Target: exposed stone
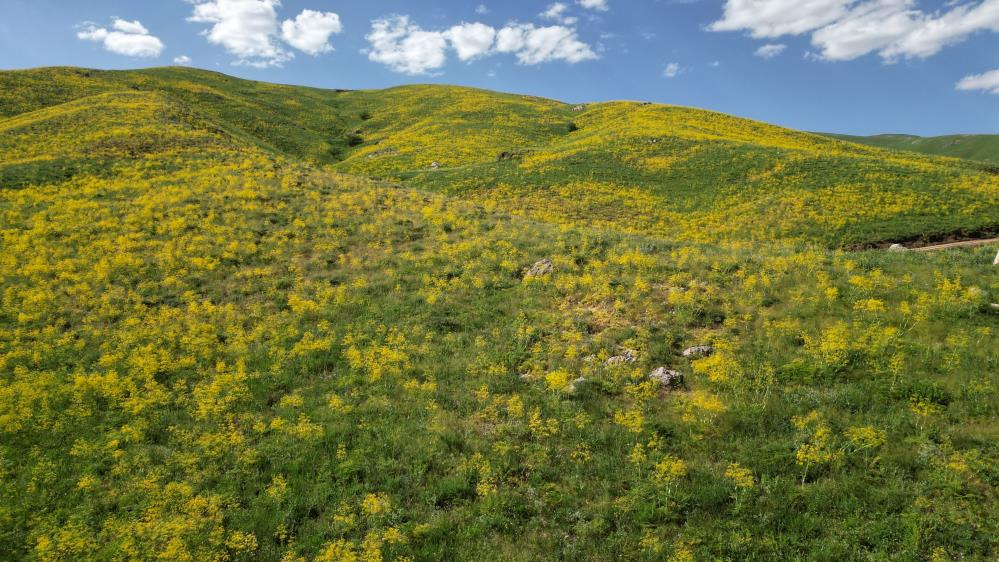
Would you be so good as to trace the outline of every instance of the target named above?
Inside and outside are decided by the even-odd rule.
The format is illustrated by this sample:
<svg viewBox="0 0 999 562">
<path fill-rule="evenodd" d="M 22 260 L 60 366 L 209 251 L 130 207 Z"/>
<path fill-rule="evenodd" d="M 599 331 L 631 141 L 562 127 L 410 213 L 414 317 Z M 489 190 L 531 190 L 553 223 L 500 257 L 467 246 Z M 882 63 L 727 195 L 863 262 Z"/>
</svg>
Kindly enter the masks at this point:
<svg viewBox="0 0 999 562">
<path fill-rule="evenodd" d="M 908 251 L 908 248 L 900 244 L 893 244 L 889 247 L 889 251 L 896 252 L 901 252 Z"/>
<path fill-rule="evenodd" d="M 636 352 L 632 350 L 625 350 L 622 354 L 608 358 L 605 363 L 608 366 L 620 365 L 627 363 L 634 363 L 636 360 Z"/>
<path fill-rule="evenodd" d="M 370 159 L 376 158 L 382 156 L 397 154 L 398 150 L 394 148 L 389 147 L 371 152 L 366 157 Z"/>
<path fill-rule="evenodd" d="M 682 352 L 683 357 L 690 359 L 694 359 L 707 357 L 713 354 L 715 350 L 712 346 L 704 345 L 697 345 L 699 346 L 694 346 L 687 349 Z"/>
<path fill-rule="evenodd" d="M 993 263 L 994 266 L 999 266 L 999 253 L 997 253 L 997 255 Z"/>
<path fill-rule="evenodd" d="M 572 111 L 577 112 L 579 112 L 585 110 L 585 106 L 583 105 L 578 105 L 574 107 L 573 106 Z"/>
<path fill-rule="evenodd" d="M 677 371 L 668 369 L 665 367 L 660 367 L 649 373 L 649 378 L 658 382 L 662 387 L 675 388 L 683 384 L 684 379 L 683 374 Z"/>
<path fill-rule="evenodd" d="M 572 381 L 573 382 L 569 386 L 568 390 L 571 394 L 576 391 L 580 385 L 582 385 L 587 382 L 586 378 L 582 376 Z"/>
<path fill-rule="evenodd" d="M 535 263 L 525 274 L 525 278 L 541 277 L 550 274 L 554 271 L 554 265 L 550 259 L 545 258 Z"/>
<path fill-rule="evenodd" d="M 430 168 L 435 170 L 440 168 L 441 166 L 441 164 L 439 162 L 435 161 L 431 163 Z"/>
<path fill-rule="evenodd" d="M 594 355 L 590 355 L 583 357 L 582 360 L 585 363 L 591 363 L 596 360 L 596 356 Z"/>
<path fill-rule="evenodd" d="M 502 152 L 497 156 L 496 161 L 499 162 L 512 159 L 513 157 L 513 153 L 507 151 L 503 151 L 505 152 Z"/>
</svg>

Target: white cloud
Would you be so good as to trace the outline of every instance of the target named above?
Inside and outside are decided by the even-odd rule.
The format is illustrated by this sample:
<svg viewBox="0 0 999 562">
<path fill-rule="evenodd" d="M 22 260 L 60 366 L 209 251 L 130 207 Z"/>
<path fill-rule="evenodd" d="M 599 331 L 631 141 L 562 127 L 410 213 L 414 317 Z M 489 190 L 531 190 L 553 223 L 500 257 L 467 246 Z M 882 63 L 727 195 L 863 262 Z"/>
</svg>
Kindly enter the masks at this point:
<svg viewBox="0 0 999 562">
<path fill-rule="evenodd" d="M 713 31 L 748 31 L 751 36 L 757 38 L 769 38 L 806 33 L 834 22 L 846 13 L 848 6 L 855 0 L 726 0 L 723 19 L 710 24 L 709 29 Z"/>
<path fill-rule="evenodd" d="M 118 31 L 128 34 L 143 35 L 149 35 L 148 29 L 137 20 L 133 21 L 129 21 L 118 18 L 115 18 L 113 22 L 113 28 Z"/>
<path fill-rule="evenodd" d="M 280 0 L 207 0 L 195 4 L 193 14 L 187 19 L 192 22 L 213 24 L 211 28 L 203 33 L 209 42 L 222 46 L 228 52 L 237 57 L 237 63 L 260 67 L 278 66 L 293 58 L 293 54 L 283 49 L 277 39 L 278 23 L 276 8 L 280 4 Z"/>
<path fill-rule="evenodd" d="M 138 21 L 129 21 L 118 18 L 113 18 L 111 29 L 99 27 L 92 23 L 85 23 L 77 34 L 78 39 L 100 42 L 107 51 L 118 54 L 135 57 L 158 57 L 165 48 L 163 42 L 157 37 L 150 35 L 149 31 Z"/>
<path fill-rule="evenodd" d="M 591 9 L 601 11 L 607 11 L 609 8 L 607 4 L 607 0 L 577 0 L 577 4 L 578 4 L 587 9 Z"/>
<path fill-rule="evenodd" d="M 515 53 L 520 64 L 531 65 L 558 60 L 565 61 L 572 64 L 598 58 L 596 54 L 590 46 L 580 41 L 574 29 L 562 26 L 536 27 L 531 24 L 512 24 L 499 31 L 497 39 L 497 51 L 507 53 Z"/>
<path fill-rule="evenodd" d="M 188 20 L 192 22 L 211 24 L 210 28 L 203 33 L 210 42 L 221 46 L 228 52 L 237 57 L 236 64 L 253 66 L 261 68 L 279 66 L 294 58 L 294 54 L 285 48 L 281 41 L 312 56 L 332 51 L 329 39 L 332 34 L 339 33 L 342 29 L 339 16 L 335 13 L 304 10 L 295 19 L 279 22 L 277 10 L 281 5 L 280 0 L 187 0 L 194 4 L 194 10 Z"/>
<path fill-rule="evenodd" d="M 304 10 L 293 20 L 285 20 L 281 26 L 281 38 L 290 45 L 301 51 L 314 56 L 324 53 L 332 52 L 333 48 L 329 41 L 331 35 L 338 34 L 343 30 L 339 16 L 335 13 Z"/>
<path fill-rule="evenodd" d="M 463 23 L 452 28 L 446 32 L 446 36 L 462 61 L 466 61 L 489 54 L 492 49 L 497 33 L 495 29 L 482 23 Z"/>
<path fill-rule="evenodd" d="M 977 75 L 971 75 L 967 76 L 957 83 L 956 89 L 964 91 L 983 91 L 992 94 L 999 95 L 999 70 L 994 70 Z"/>
<path fill-rule="evenodd" d="M 192 59 L 185 55 L 174 57 L 173 62 L 175 65 L 186 66 L 190 65 L 192 63 Z"/>
<path fill-rule="evenodd" d="M 365 51 L 370 60 L 384 64 L 394 71 L 412 75 L 427 74 L 439 69 L 447 63 L 448 50 L 454 50 L 460 60 L 467 61 L 500 53 L 515 55 L 520 64 L 533 65 L 554 61 L 564 61 L 571 64 L 597 58 L 596 54 L 590 46 L 579 40 L 575 29 L 563 26 L 536 27 L 532 24 L 511 23 L 499 30 L 482 23 L 462 23 L 444 31 L 428 31 L 411 22 L 408 16 L 395 15 L 372 21 L 372 32 L 366 35 L 371 47 Z"/>
<path fill-rule="evenodd" d="M 412 75 L 424 74 L 442 67 L 446 62 L 447 41 L 444 33 L 425 31 L 415 24 L 411 24 L 408 16 L 392 16 L 372 21 L 372 31 L 365 37 L 371 45 L 368 55 L 370 60 L 384 64 L 394 71 Z"/>
<path fill-rule="evenodd" d="M 552 4 L 543 12 L 538 16 L 541 18 L 547 20 L 556 22 L 565 25 L 572 25 L 578 22 L 578 18 L 566 15 L 569 6 L 561 2 L 557 2 Z"/>
<path fill-rule="evenodd" d="M 755 51 L 755 56 L 766 59 L 771 59 L 778 56 L 784 52 L 786 48 L 786 44 L 765 44 Z"/>
<path fill-rule="evenodd" d="M 484 4 L 479 4 L 475 9 L 475 13 L 481 15 L 486 15 L 490 13 L 490 9 Z"/>
<path fill-rule="evenodd" d="M 668 78 L 674 78 L 678 76 L 682 71 L 682 67 L 678 64 L 680 63 L 672 62 L 666 65 L 664 72 L 664 76 Z"/>
<path fill-rule="evenodd" d="M 765 38 L 811 33 L 811 42 L 819 49 L 816 58 L 828 60 L 850 60 L 872 53 L 877 53 L 888 62 L 903 58 L 925 58 L 980 31 L 999 32 L 999 0 L 983 0 L 971 3 L 947 2 L 942 10 L 928 13 L 919 9 L 915 0 L 726 0 L 723 18 L 708 27 L 714 31 L 747 31 L 752 37 Z"/>
</svg>

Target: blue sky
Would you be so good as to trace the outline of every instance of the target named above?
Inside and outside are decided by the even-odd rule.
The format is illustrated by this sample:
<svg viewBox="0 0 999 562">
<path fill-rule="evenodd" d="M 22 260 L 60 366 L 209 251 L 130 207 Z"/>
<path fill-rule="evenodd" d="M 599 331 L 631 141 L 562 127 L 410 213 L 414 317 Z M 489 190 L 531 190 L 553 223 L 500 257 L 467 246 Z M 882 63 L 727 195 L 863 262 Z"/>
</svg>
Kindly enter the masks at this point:
<svg viewBox="0 0 999 562">
<path fill-rule="evenodd" d="M 0 69 L 69 65 L 103 68 L 131 68 L 182 63 L 258 80 L 336 88 L 379 88 L 408 83 L 452 83 L 549 97 L 571 102 L 630 99 L 701 107 L 806 130 L 862 134 L 901 132 L 930 135 L 954 133 L 999 133 L 999 0 L 588 0 L 536 1 L 370 0 L 365 2 L 332 0 L 5 0 L 0 23 Z"/>
</svg>

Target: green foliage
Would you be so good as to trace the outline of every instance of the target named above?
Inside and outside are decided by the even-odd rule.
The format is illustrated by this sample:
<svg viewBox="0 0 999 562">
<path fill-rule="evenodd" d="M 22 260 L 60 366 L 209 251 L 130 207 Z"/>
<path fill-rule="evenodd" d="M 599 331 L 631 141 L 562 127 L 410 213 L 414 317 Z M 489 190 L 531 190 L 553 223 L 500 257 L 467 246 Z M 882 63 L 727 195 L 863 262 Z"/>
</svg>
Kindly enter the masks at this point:
<svg viewBox="0 0 999 562">
<path fill-rule="evenodd" d="M 993 188 L 962 163 L 882 152 L 697 110 L 602 103 L 577 111 L 556 102 L 463 89 L 421 86 L 378 92 L 327 92 L 244 82 L 204 71 L 165 69 L 119 73 L 57 69 L 0 74 L 0 320 L 0 553 L 11 560 L 624 560 L 781 559 L 896 560 L 994 559 L 999 553 L 999 316 L 989 304 L 999 299 L 991 247 L 930 254 L 838 251 L 827 246 L 936 229 L 977 227 L 990 218 Z M 682 387 L 661 387 L 647 376 L 659 366 L 683 373 Z M 405 185 L 340 174 L 338 168 L 402 179 Z M 709 357 L 683 357 L 683 350 L 699 343 L 715 348 Z M 790 217 L 791 209 L 808 210 L 811 222 Z M 815 214 L 839 209 L 842 223 Z"/>
<path fill-rule="evenodd" d="M 828 134 L 828 136 L 851 142 L 895 150 L 908 151 L 940 156 L 973 160 L 995 164 L 999 164 L 999 135 L 952 135 L 933 137 L 922 137 L 910 135 L 889 134 L 866 137 Z"/>
</svg>

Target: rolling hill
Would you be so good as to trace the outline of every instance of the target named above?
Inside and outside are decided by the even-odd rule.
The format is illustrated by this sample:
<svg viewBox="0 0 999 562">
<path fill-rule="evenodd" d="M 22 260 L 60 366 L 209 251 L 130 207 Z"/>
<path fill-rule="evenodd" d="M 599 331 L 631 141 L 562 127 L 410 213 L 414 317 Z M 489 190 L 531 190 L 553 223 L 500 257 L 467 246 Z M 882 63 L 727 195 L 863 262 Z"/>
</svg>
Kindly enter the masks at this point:
<svg viewBox="0 0 999 562">
<path fill-rule="evenodd" d="M 569 106 L 555 101 L 454 87 L 412 86 L 380 91 L 331 91 L 249 82 L 200 70 L 172 68 L 117 72 L 62 68 L 0 73 L 0 557 L 12 560 L 672 560 L 975 560 L 999 556 L 999 320 L 993 246 L 929 253 L 850 250 L 853 246 L 988 230 L 997 224 L 997 178 L 979 163 L 882 150 L 695 109 L 622 102 Z"/>
<path fill-rule="evenodd" d="M 916 152 L 932 155 L 973 160 L 995 164 L 999 163 L 999 135 L 950 135 L 934 137 L 922 137 L 913 135 L 895 134 L 888 134 L 869 136 L 856 136 L 828 134 L 828 136 L 849 142 L 890 149 Z"/>
<path fill-rule="evenodd" d="M 493 201 L 509 210 L 541 218 L 570 221 L 595 217 L 609 228 L 639 233 L 659 233 L 700 242 L 781 238 L 817 241 L 833 247 L 859 247 L 897 241 L 944 239 L 953 235 L 995 231 L 999 225 L 999 209 L 992 202 L 999 191 L 999 175 L 985 165 L 881 150 L 697 109 L 625 102 L 571 106 L 550 100 L 446 86 L 410 86 L 381 91 L 331 91 L 249 82 L 206 71 L 178 68 L 122 72 L 51 68 L 0 75 L 0 115 L 10 116 L 102 92 L 153 91 L 168 96 L 233 136 L 269 152 L 327 165 L 350 174 L 378 177 L 414 187 Z M 632 194 L 627 199 L 615 195 L 623 190 Z"/>
</svg>

